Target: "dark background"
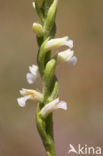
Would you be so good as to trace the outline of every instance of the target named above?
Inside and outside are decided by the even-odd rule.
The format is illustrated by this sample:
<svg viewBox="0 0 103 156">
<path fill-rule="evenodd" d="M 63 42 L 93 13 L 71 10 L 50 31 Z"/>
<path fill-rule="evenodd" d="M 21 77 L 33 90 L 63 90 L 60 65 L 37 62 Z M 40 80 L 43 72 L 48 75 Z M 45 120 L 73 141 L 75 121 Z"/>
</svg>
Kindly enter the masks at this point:
<svg viewBox="0 0 103 156">
<path fill-rule="evenodd" d="M 68 102 L 68 111 L 63 111 L 59 110 L 54 113 L 54 125 L 56 149 L 58 156 L 67 156 L 70 143 L 76 146 L 80 143 L 82 145 L 86 144 L 94 146 L 102 146 L 103 142 L 103 68 L 103 0 L 59 0 L 58 12 L 56 20 L 57 26 L 57 37 L 62 37 L 67 35 L 74 40 L 74 46 L 75 54 L 78 58 L 78 64 L 74 67 L 69 66 L 66 64 L 62 64 L 57 67 L 56 73 L 59 81 L 60 87 L 59 97 Z M 20 96 L 18 91 L 22 88 L 41 88 L 41 84 L 40 80 L 34 85 L 28 85 L 25 79 L 25 75 L 28 71 L 28 66 L 36 63 L 36 57 L 38 49 L 35 36 L 32 31 L 32 23 L 38 21 L 39 21 L 35 11 L 32 7 L 32 0 L 0 0 L 0 156 L 45 156 L 45 152 L 43 147 L 35 125 L 35 118 L 36 102 L 29 102 L 25 108 L 20 108 L 17 103 L 16 99 Z"/>
</svg>

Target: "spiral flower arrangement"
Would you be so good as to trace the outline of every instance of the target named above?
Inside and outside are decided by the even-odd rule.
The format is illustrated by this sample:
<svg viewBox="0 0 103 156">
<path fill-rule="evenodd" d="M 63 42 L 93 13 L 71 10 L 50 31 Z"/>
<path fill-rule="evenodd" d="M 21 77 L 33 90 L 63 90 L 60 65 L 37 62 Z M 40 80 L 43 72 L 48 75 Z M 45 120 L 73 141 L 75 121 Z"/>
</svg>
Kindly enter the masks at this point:
<svg viewBox="0 0 103 156">
<path fill-rule="evenodd" d="M 33 26 L 33 31 L 35 32 L 37 39 L 39 50 L 38 48 L 37 60 L 37 64 L 39 65 L 33 65 L 29 67 L 29 71 L 26 76 L 27 81 L 29 84 L 33 84 L 38 78 L 39 77 L 41 77 L 42 83 L 42 88 L 43 88 L 41 92 L 37 90 L 29 89 L 24 89 L 20 90 L 21 97 L 17 99 L 18 103 L 22 108 L 26 105 L 26 101 L 29 100 L 35 100 L 39 103 L 37 104 L 36 117 L 36 125 L 44 146 L 48 156 L 56 156 L 53 133 L 53 121 L 52 116 L 54 111 L 60 108 L 66 110 L 67 110 L 67 104 L 65 101 L 61 101 L 58 96 L 59 85 L 55 73 L 56 66 L 61 63 L 66 62 L 66 63 L 75 65 L 77 61 L 76 55 L 75 57 L 74 55 L 74 51 L 72 50 L 73 46 L 73 41 L 68 38 L 67 36 L 60 38 L 53 38 L 55 37 L 56 29 L 55 19 L 57 10 L 58 0 L 35 0 L 35 2 L 33 2 L 33 7 L 35 8 L 38 15 L 40 17 L 41 23 L 34 23 Z M 54 57 L 51 54 L 52 49 L 61 47 L 62 46 L 66 46 L 67 50 L 55 53 Z"/>
</svg>

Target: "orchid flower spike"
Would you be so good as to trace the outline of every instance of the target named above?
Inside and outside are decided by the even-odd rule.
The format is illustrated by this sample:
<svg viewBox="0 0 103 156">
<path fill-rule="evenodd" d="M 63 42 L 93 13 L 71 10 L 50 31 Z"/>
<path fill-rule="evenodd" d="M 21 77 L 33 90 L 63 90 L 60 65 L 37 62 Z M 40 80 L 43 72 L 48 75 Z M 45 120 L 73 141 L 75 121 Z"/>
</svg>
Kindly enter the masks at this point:
<svg viewBox="0 0 103 156">
<path fill-rule="evenodd" d="M 38 66 L 35 65 L 29 66 L 29 71 L 31 72 L 26 74 L 26 79 L 29 84 L 33 84 L 38 77 L 39 75 L 39 70 Z"/>
<path fill-rule="evenodd" d="M 26 89 L 22 88 L 24 89 L 20 90 L 20 94 L 24 97 L 17 98 L 17 103 L 18 101 L 19 106 L 23 107 L 26 106 L 26 101 L 29 100 L 36 100 L 40 102 L 44 101 L 43 100 L 43 95 L 39 92 L 35 90 L 30 89 Z"/>
<path fill-rule="evenodd" d="M 46 50 L 47 51 L 51 50 L 53 48 L 57 48 L 65 45 L 66 46 L 70 47 L 68 48 L 73 48 L 73 41 L 72 40 L 68 40 L 68 39 L 67 35 L 66 37 L 60 38 L 52 39 L 47 42 L 45 46 Z"/>
<path fill-rule="evenodd" d="M 40 113 L 43 118 L 46 118 L 49 114 L 55 110 L 60 108 L 66 110 L 67 110 L 67 103 L 64 101 L 59 101 L 59 98 L 56 99 L 51 102 L 47 104 L 41 109 Z"/>
</svg>

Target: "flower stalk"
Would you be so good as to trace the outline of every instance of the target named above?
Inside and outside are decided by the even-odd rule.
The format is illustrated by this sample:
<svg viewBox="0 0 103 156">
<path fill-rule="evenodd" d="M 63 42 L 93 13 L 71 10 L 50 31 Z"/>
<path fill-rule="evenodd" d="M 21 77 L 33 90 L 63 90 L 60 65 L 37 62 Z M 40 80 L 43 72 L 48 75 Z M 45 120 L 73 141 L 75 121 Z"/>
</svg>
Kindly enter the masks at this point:
<svg viewBox="0 0 103 156">
<path fill-rule="evenodd" d="M 38 101 L 38 103 L 36 113 L 36 122 L 37 128 L 48 156 L 56 156 L 54 141 L 53 132 L 53 119 L 52 119 L 54 111 L 60 108 L 66 110 L 67 110 L 67 103 L 64 101 L 60 101 L 58 97 L 59 86 L 58 81 L 55 75 L 55 70 L 57 65 L 61 63 L 66 62 L 69 64 L 73 64 L 73 65 L 77 62 L 76 56 L 72 56 L 74 55 L 74 51 L 72 50 L 73 46 L 73 41 L 69 40 L 67 36 L 60 38 L 55 38 L 56 28 L 55 20 L 57 9 L 58 4 L 58 0 L 35 0 L 32 4 L 41 20 L 41 24 L 37 23 L 33 23 L 33 32 L 35 32 L 37 38 L 38 48 L 39 46 L 37 57 L 37 64 L 39 65 L 33 65 L 29 67 L 29 71 L 26 75 L 27 82 L 30 84 L 34 83 L 38 77 L 41 77 L 42 83 L 42 92 L 36 91 L 38 90 L 27 89 L 23 89 L 20 91 L 21 97 L 17 99 L 18 103 L 22 108 L 26 105 L 26 101 L 29 100 L 34 100 Z M 67 48 L 68 49 L 57 53 L 52 57 L 51 54 L 52 49 L 58 48 L 62 46 L 66 46 Z"/>
</svg>

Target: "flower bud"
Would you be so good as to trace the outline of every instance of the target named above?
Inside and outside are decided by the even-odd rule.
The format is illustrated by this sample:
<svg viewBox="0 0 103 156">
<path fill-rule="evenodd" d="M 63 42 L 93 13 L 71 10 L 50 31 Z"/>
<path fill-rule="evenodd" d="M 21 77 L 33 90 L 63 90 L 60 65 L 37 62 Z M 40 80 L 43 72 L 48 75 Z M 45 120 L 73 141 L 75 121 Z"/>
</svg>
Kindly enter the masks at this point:
<svg viewBox="0 0 103 156">
<path fill-rule="evenodd" d="M 38 38 L 39 37 L 43 36 L 43 29 L 42 25 L 38 23 L 34 23 L 33 26 L 33 30 L 36 34 Z"/>
</svg>

